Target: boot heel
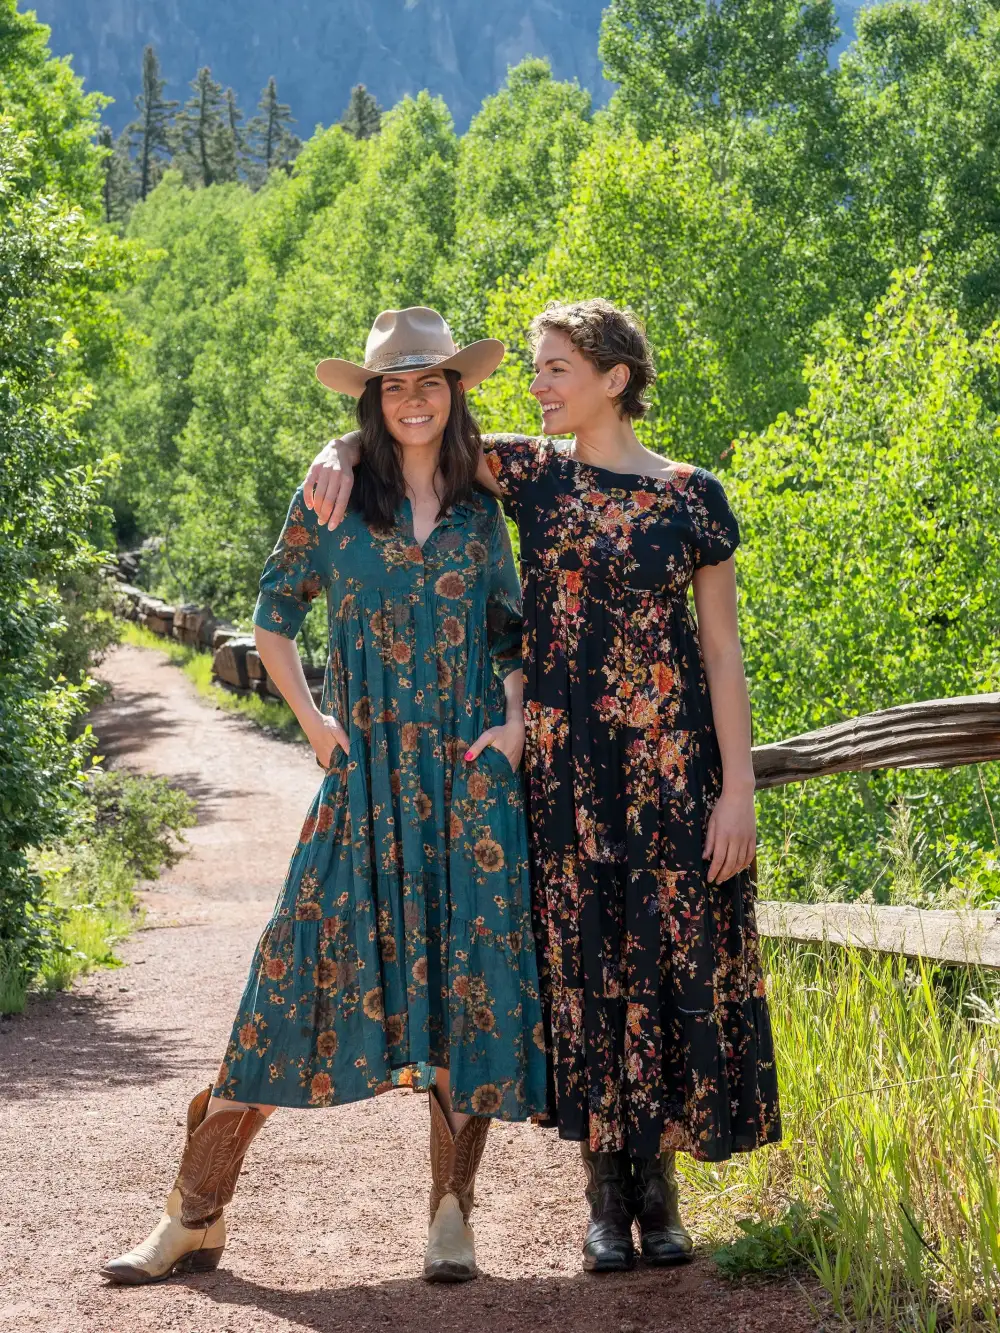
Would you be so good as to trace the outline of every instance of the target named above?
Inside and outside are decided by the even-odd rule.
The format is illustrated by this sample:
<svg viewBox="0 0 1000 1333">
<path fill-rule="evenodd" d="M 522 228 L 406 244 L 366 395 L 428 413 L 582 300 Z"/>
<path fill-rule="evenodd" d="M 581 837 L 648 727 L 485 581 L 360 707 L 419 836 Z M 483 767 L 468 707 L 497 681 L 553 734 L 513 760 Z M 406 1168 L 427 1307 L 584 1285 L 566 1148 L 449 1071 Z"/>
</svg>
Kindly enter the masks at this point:
<svg viewBox="0 0 1000 1333">
<path fill-rule="evenodd" d="M 224 1252 L 224 1246 L 214 1248 L 206 1248 L 195 1251 L 184 1257 L 177 1265 L 175 1271 L 194 1272 L 202 1272 L 213 1271 L 218 1268 Z"/>
</svg>

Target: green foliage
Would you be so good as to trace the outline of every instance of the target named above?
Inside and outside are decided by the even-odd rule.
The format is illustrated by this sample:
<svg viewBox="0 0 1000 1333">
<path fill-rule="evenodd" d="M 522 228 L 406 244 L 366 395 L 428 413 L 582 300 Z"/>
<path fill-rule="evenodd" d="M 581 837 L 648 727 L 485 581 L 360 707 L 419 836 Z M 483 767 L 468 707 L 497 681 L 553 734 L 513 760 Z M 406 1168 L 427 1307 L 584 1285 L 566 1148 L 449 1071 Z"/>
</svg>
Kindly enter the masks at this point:
<svg viewBox="0 0 1000 1333">
<path fill-rule="evenodd" d="M 861 340 L 830 334 L 821 359 L 807 364 L 808 402 L 756 435 L 743 434 L 733 448 L 728 481 L 745 539 L 739 567 L 744 606 L 743 637 L 759 742 L 765 742 L 893 704 L 997 688 L 997 625 L 1000 621 L 1000 535 L 993 517 L 1000 505 L 996 423 L 982 396 L 992 386 L 1000 357 L 995 330 L 972 342 L 930 296 L 926 267 L 901 274 L 869 317 Z M 836 879 L 848 874 L 858 890 L 870 885 L 867 870 L 875 841 L 886 833 L 887 811 L 907 793 L 922 804 L 922 817 L 939 836 L 961 829 L 973 845 L 993 835 L 968 769 L 944 774 L 885 774 L 815 782 L 768 796 L 761 804 L 768 843 L 799 887 L 820 846 Z"/>
<path fill-rule="evenodd" d="M 109 100 L 97 94 L 84 95 L 82 81 L 73 74 L 69 61 L 52 59 L 48 49 L 49 29 L 35 20 L 33 13 L 19 14 L 17 0 L 0 0 L 0 117 L 4 118 L 9 130 L 32 147 L 20 160 L 21 186 L 26 192 L 40 196 L 56 193 L 96 217 L 100 206 L 101 160 L 93 145 L 100 110 Z"/>
<path fill-rule="evenodd" d="M 739 1277 L 749 1274 L 773 1274 L 792 1267 L 804 1267 L 810 1253 L 811 1239 L 822 1222 L 813 1216 L 801 1201 L 794 1201 L 776 1221 L 745 1218 L 738 1219 L 739 1237 L 716 1250 L 712 1257 L 726 1277 Z"/>
<path fill-rule="evenodd" d="M 98 839 L 115 848 L 134 878 L 154 879 L 162 868 L 176 864 L 181 854 L 173 838 L 180 830 L 195 824 L 195 804 L 189 796 L 163 778 L 139 777 L 120 771 L 99 771 L 89 774 L 87 796 L 93 807 L 95 832 Z"/>
<path fill-rule="evenodd" d="M 181 170 L 187 184 L 207 186 L 226 180 L 236 180 L 236 166 L 230 127 L 226 113 L 226 103 L 222 85 L 212 78 L 210 67 L 202 67 L 191 82 L 192 96 L 177 119 L 174 131 L 178 148 L 174 155 L 173 166 Z"/>
<path fill-rule="evenodd" d="M 67 64 L 47 58 L 46 30 L 5 1 L 0 8 L 0 155 L 0 463 L 0 940 L 8 986 L 16 990 L 51 947 L 54 924 L 31 863 L 31 851 L 63 834 L 78 804 L 89 734 L 72 730 L 87 704 L 89 687 L 81 645 L 102 639 L 101 616 L 92 599 L 76 593 L 95 574 L 103 525 L 100 493 L 114 463 L 86 431 L 92 376 L 115 365 L 119 321 L 108 303 L 108 293 L 130 274 L 126 253 L 112 239 L 94 233 L 81 208 L 99 209 L 102 153 L 93 142 L 98 99 L 84 97 Z"/>
<path fill-rule="evenodd" d="M 483 420 L 493 429 L 537 428 L 536 408 L 526 392 L 531 375 L 524 334 L 531 317 L 550 299 L 575 300 L 599 294 L 632 308 L 644 319 L 656 356 L 658 374 L 645 433 L 650 445 L 714 468 L 735 433 L 753 423 L 764 426 L 779 408 L 797 399 L 804 332 L 799 326 L 799 289 L 794 257 L 785 253 L 783 236 L 756 213 L 746 195 L 733 184 L 719 185 L 706 162 L 697 137 L 688 137 L 668 147 L 658 140 L 643 144 L 632 132 L 600 135 L 575 164 L 571 199 L 560 217 L 559 238 L 522 280 L 514 280 L 491 296 L 487 326 L 516 353 L 482 390 Z"/>
<path fill-rule="evenodd" d="M 899 957 L 873 956 L 846 947 L 810 948 L 789 942 L 767 942 L 765 956 L 783 1116 L 784 1140 L 769 1152 L 739 1155 L 721 1167 L 680 1158 L 687 1218 L 706 1239 L 737 1242 L 720 1255 L 725 1270 L 734 1274 L 803 1261 L 824 1290 L 844 1327 L 871 1329 L 949 1329 L 956 1333 L 996 1333 L 1000 1328 L 1000 1187 L 994 1163 L 1000 1116 L 995 1090 L 1000 1070 L 1000 992 L 995 974 L 914 966 Z M 739 1226 L 749 1213 L 756 1221 Z"/>
<path fill-rule="evenodd" d="M 236 185 L 192 192 L 171 174 L 132 217 L 128 236 L 149 245 L 153 256 L 125 308 L 135 334 L 132 379 L 107 386 L 102 420 L 125 461 L 114 501 L 118 518 L 167 535 L 162 562 L 163 591 L 208 600 L 220 613 L 243 615 L 291 494 L 317 442 L 351 420 L 346 403 L 331 396 L 314 380 L 315 363 L 333 350 L 359 358 L 373 317 L 382 307 L 423 303 L 452 236 L 456 136 L 444 105 L 423 93 L 386 116 L 378 136 L 357 142 L 338 127 L 318 135 L 287 178 L 278 173 L 257 196 Z"/>
<path fill-rule="evenodd" d="M 161 75 L 158 59 L 152 46 L 146 46 L 143 53 L 142 74 L 142 92 L 136 97 L 136 107 L 140 115 L 128 128 L 130 137 L 134 135 L 138 139 L 137 170 L 137 190 L 139 199 L 144 201 L 161 177 L 165 168 L 165 157 L 171 150 L 173 143 L 172 114 L 177 105 L 176 101 L 164 99 L 163 92 L 167 82 Z"/>
<path fill-rule="evenodd" d="M 600 50 L 608 77 L 619 83 L 618 107 L 645 135 L 666 134 L 685 124 L 731 132 L 748 118 L 790 108 L 808 114 L 829 100 L 832 77 L 827 55 L 838 34 L 831 0 L 725 0 L 718 5 L 696 0 L 612 0 L 603 21 Z"/>
<path fill-rule="evenodd" d="M 294 120 L 289 106 L 280 102 L 273 75 L 262 93 L 258 108 L 258 115 L 249 122 L 248 131 L 255 155 L 259 162 L 258 183 L 262 182 L 274 167 L 290 165 L 302 145 L 290 128 Z"/>
<path fill-rule="evenodd" d="M 43 991 L 64 990 L 77 976 L 99 966 L 118 966 L 113 948 L 133 930 L 136 917 L 135 885 L 138 878 L 155 879 L 164 867 L 175 864 L 181 854 L 182 830 L 195 824 L 194 801 L 163 779 L 90 769 L 69 837 L 37 852 L 34 863 L 54 927 L 52 945 L 39 964 L 33 984 Z M 0 968 L 0 1009 L 3 1013 L 2 972 Z"/>
<path fill-rule="evenodd" d="M 576 84 L 556 82 L 546 61 L 528 59 L 509 70 L 506 84 L 494 97 L 487 98 L 460 142 L 456 173 L 456 222 L 453 255 L 448 259 L 443 296 L 456 337 L 463 341 L 494 335 L 487 316 L 487 300 L 498 281 L 519 278 L 537 257 L 544 254 L 557 236 L 561 212 L 570 197 L 573 164 L 592 138 L 590 95 Z"/>
<path fill-rule="evenodd" d="M 883 284 L 889 268 L 915 262 L 925 247 L 935 254 L 936 282 L 947 305 L 956 307 L 967 326 L 980 330 L 992 324 L 1000 309 L 1000 243 L 996 223 L 1000 192 L 1000 13 L 991 0 L 895 2 L 859 11 L 858 40 L 844 60 L 841 82 L 842 126 L 851 208 L 845 222 L 852 235 L 851 264 L 864 284 L 861 300 Z"/>
</svg>

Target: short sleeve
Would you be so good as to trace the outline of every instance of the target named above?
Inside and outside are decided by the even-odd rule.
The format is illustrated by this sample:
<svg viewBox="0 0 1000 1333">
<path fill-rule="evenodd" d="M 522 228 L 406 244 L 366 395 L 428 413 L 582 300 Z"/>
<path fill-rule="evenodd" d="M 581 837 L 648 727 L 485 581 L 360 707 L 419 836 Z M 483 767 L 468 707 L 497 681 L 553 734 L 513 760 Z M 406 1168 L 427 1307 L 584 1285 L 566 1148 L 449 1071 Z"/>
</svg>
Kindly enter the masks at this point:
<svg viewBox="0 0 1000 1333">
<path fill-rule="evenodd" d="M 331 572 L 330 532 L 320 525 L 314 512 L 305 506 L 301 486 L 293 498 L 279 539 L 265 566 L 259 585 L 259 593 L 253 617 L 254 624 L 290 639 L 296 638 L 313 600 L 330 584 Z"/>
<path fill-rule="evenodd" d="M 741 542 L 737 519 L 730 506 L 723 485 L 715 475 L 703 469 L 695 469 L 686 488 L 686 496 L 694 530 L 694 568 L 719 564 L 732 556 Z"/>
<path fill-rule="evenodd" d="M 484 457 L 504 500 L 515 515 L 523 489 L 536 481 L 547 462 L 550 452 L 550 445 L 546 439 L 507 434 L 496 434 L 483 437 Z"/>
<path fill-rule="evenodd" d="M 506 524 L 500 509 L 496 506 L 495 522 L 491 534 L 489 554 L 489 586 L 487 596 L 487 639 L 495 675 L 501 680 L 514 671 L 522 668 L 523 621 L 520 580 Z"/>
</svg>

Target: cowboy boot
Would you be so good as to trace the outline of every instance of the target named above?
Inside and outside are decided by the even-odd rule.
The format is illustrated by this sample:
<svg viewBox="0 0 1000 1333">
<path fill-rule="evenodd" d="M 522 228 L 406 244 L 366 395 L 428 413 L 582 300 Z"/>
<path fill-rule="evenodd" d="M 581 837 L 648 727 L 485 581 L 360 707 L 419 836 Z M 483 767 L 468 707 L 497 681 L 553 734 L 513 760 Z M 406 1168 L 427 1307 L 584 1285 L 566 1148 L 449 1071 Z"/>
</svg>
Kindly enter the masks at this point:
<svg viewBox="0 0 1000 1333">
<path fill-rule="evenodd" d="M 438 1099 L 435 1089 L 431 1086 L 429 1093 L 431 1124 L 430 1138 L 432 1183 L 430 1202 L 430 1227 L 424 1267 L 424 1279 L 435 1282 L 456 1282 L 469 1280 L 480 1275 L 475 1261 L 474 1234 L 468 1220 L 474 1203 L 474 1184 L 490 1125 L 489 1117 L 470 1117 L 457 1134 L 453 1134 L 447 1116 Z"/>
<path fill-rule="evenodd" d="M 192 1099 L 187 1112 L 187 1138 L 175 1184 L 168 1197 L 163 1215 L 148 1239 L 133 1250 L 106 1263 L 99 1272 L 118 1284 L 141 1285 L 166 1279 L 176 1272 L 215 1270 L 222 1256 L 226 1239 L 223 1208 L 232 1200 L 245 1152 L 266 1120 L 257 1110 L 224 1110 L 206 1116 L 211 1094 L 210 1087 Z"/>
<path fill-rule="evenodd" d="M 627 1271 L 634 1267 L 636 1259 L 632 1233 L 633 1210 L 630 1196 L 631 1176 L 625 1151 L 593 1153 L 585 1140 L 581 1149 L 587 1180 L 586 1195 L 591 1211 L 583 1248 L 583 1268 L 589 1272 Z"/>
<path fill-rule="evenodd" d="M 692 1257 L 693 1243 L 680 1218 L 678 1189 L 675 1171 L 675 1155 L 671 1150 L 653 1159 L 633 1159 L 633 1192 L 636 1220 L 639 1226 L 642 1257 L 653 1265 L 662 1266 L 686 1262 Z"/>
</svg>

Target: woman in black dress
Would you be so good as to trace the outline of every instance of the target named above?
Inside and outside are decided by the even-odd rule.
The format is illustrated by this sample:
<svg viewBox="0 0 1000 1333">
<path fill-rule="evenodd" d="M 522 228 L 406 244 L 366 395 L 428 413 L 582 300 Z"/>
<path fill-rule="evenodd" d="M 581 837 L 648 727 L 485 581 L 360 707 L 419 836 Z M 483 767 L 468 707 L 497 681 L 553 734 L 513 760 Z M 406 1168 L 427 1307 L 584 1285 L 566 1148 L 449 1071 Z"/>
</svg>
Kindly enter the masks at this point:
<svg viewBox="0 0 1000 1333">
<path fill-rule="evenodd" d="M 635 1262 L 631 1222 L 638 1222 L 643 1256 L 658 1264 L 682 1261 L 692 1249 L 677 1210 L 674 1152 L 716 1162 L 780 1138 L 776 1075 L 749 875 L 755 843 L 749 707 L 738 634 L 733 558 L 739 531 L 719 480 L 702 469 L 669 460 L 642 447 L 632 429 L 655 373 L 643 331 L 632 315 L 598 300 L 546 309 L 531 325 L 536 374 L 530 390 L 542 408 L 545 437 L 488 436 L 478 479 L 501 497 L 519 527 L 524 595 L 526 756 L 534 905 L 556 1120 L 561 1137 L 581 1141 L 591 1209 L 583 1262 L 591 1272 L 630 1268 Z M 314 464 L 305 487 L 322 520 L 335 525 L 346 504 L 354 446 L 351 436 L 327 447 Z"/>
</svg>

